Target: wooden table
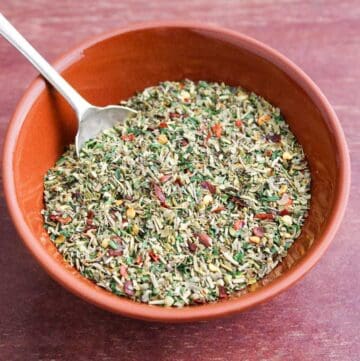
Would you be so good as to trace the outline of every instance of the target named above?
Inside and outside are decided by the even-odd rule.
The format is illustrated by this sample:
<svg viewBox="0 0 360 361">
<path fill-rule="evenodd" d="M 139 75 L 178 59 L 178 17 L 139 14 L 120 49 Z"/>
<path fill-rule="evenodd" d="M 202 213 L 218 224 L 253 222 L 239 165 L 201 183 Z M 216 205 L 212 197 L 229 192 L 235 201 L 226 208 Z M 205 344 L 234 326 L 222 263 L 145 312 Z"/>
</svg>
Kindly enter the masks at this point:
<svg viewBox="0 0 360 361">
<path fill-rule="evenodd" d="M 197 324 L 167 325 L 141 322 L 113 315 L 85 303 L 66 291 L 48 277 L 27 252 L 17 235 L 1 198 L 0 239 L 0 361 L 63 360 L 230 360 L 326 360 L 353 361 L 360 360 L 360 191 L 360 136 L 360 1 L 317 0 L 272 0 L 242 1 L 230 0 L 134 1 L 88 0 L 84 1 L 2 0 L 0 8 L 9 18 L 48 59 L 52 60 L 73 45 L 90 36 L 112 28 L 135 22 L 159 19 L 186 19 L 214 23 L 243 32 L 279 50 L 305 70 L 322 89 L 336 110 L 345 131 L 351 152 L 353 181 L 349 205 L 342 226 L 329 250 L 315 269 L 297 285 L 270 302 L 235 317 Z M 0 83 L 3 90 L 0 99 L 0 138 L 2 142 L 9 117 L 24 90 L 37 73 L 19 54 L 0 38 Z"/>
</svg>

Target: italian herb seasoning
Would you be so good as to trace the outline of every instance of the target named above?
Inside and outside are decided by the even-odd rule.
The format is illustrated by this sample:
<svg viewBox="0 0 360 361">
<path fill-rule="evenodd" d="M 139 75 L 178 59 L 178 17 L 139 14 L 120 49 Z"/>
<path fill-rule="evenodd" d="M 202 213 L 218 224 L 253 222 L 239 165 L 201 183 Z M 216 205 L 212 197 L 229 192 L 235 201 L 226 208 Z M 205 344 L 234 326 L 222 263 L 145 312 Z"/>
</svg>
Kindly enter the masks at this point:
<svg viewBox="0 0 360 361">
<path fill-rule="evenodd" d="M 44 187 L 45 208 L 43 214 L 46 228 L 52 240 L 66 261 L 82 274 L 110 292 L 138 301 L 155 305 L 179 307 L 222 299 L 253 284 L 270 272 L 281 260 L 300 233 L 310 203 L 310 172 L 302 149 L 278 110 L 262 98 L 239 87 L 232 87 L 222 84 L 186 80 L 182 82 L 164 82 L 148 89 L 121 103 L 138 111 L 136 116 L 88 141 L 77 158 L 74 146 L 70 146 L 57 163 L 45 176 Z"/>
</svg>

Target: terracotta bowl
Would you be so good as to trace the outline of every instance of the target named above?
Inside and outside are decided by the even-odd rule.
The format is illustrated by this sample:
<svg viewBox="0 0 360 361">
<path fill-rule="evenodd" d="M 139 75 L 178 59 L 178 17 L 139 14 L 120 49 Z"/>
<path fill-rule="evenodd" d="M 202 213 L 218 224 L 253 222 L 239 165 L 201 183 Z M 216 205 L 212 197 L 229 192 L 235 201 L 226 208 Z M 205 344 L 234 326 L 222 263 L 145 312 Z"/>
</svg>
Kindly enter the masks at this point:
<svg viewBox="0 0 360 361">
<path fill-rule="evenodd" d="M 349 191 L 350 173 L 348 150 L 338 119 L 325 97 L 314 83 L 294 64 L 276 51 L 250 38 L 235 32 L 214 27 L 187 23 L 154 23 L 117 30 L 91 39 L 79 45 L 58 60 L 54 65 L 83 96 L 96 105 L 113 104 L 161 81 L 185 79 L 216 81 L 234 85 L 240 85 L 261 95 L 280 108 L 306 153 L 312 171 L 312 200 L 310 214 L 301 234 L 280 266 L 261 282 L 254 285 L 243 294 L 216 303 L 179 309 L 151 306 L 118 297 L 94 285 L 65 263 L 45 232 L 40 212 L 43 206 L 43 176 L 62 153 L 65 145 L 73 142 L 76 131 L 75 115 L 67 103 L 39 77 L 31 85 L 24 95 L 11 119 L 5 142 L 3 162 L 5 194 L 11 216 L 27 248 L 47 272 L 64 287 L 85 300 L 109 311 L 139 319 L 172 322 L 194 321 L 233 314 L 268 300 L 293 284 L 307 273 L 318 261 L 333 238 L 343 216 Z"/>
</svg>

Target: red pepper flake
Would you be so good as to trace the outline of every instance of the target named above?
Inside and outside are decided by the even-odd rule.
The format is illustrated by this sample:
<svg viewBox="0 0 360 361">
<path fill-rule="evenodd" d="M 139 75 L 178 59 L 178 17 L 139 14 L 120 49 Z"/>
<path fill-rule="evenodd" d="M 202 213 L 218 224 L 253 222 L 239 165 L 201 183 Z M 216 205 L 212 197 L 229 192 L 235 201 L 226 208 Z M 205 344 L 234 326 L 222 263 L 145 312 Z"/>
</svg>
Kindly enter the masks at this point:
<svg viewBox="0 0 360 361">
<path fill-rule="evenodd" d="M 236 220 L 234 223 L 233 227 L 237 232 L 240 229 L 244 227 L 245 223 L 245 221 L 243 220 Z"/>
<path fill-rule="evenodd" d="M 95 213 L 91 210 L 90 209 L 87 213 L 86 226 L 87 224 L 86 231 L 90 229 L 94 229 L 98 228 L 93 224 L 93 219 L 95 215 Z"/>
<path fill-rule="evenodd" d="M 152 250 L 150 250 L 149 253 L 149 255 L 154 262 L 160 261 L 159 260 L 159 256 Z"/>
<path fill-rule="evenodd" d="M 70 217 L 66 217 L 64 218 L 60 218 L 59 221 L 61 224 L 69 224 L 72 220 L 72 218 Z"/>
<path fill-rule="evenodd" d="M 95 229 L 97 228 L 94 223 L 92 219 L 93 218 L 87 218 L 86 222 L 86 226 L 84 231 L 86 232 L 91 229 Z"/>
<path fill-rule="evenodd" d="M 212 239 L 205 233 L 195 233 L 194 235 L 199 239 L 200 243 L 201 243 L 206 247 L 210 247 L 212 243 Z"/>
<path fill-rule="evenodd" d="M 273 153 L 271 149 L 266 149 L 264 153 L 266 154 L 264 155 L 270 157 L 272 154 Z"/>
<path fill-rule="evenodd" d="M 197 245 L 195 243 L 188 241 L 188 246 L 189 250 L 193 253 L 195 253 L 197 249 Z"/>
<path fill-rule="evenodd" d="M 113 236 L 112 238 L 111 236 L 111 240 L 115 242 L 118 246 L 118 248 L 114 250 L 114 249 L 109 250 L 108 252 L 110 256 L 122 256 L 123 254 L 123 250 L 122 241 L 121 237 L 117 236 Z"/>
<path fill-rule="evenodd" d="M 120 275 L 126 278 L 127 276 L 128 278 L 127 267 L 125 265 L 121 265 L 120 268 Z"/>
<path fill-rule="evenodd" d="M 268 135 L 267 134 L 266 139 L 274 143 L 277 143 L 281 142 L 281 135 L 279 134 L 271 134 L 273 135 Z"/>
<path fill-rule="evenodd" d="M 219 206 L 215 208 L 210 212 L 214 213 L 219 213 L 224 210 L 225 210 L 225 207 L 222 205 Z"/>
<path fill-rule="evenodd" d="M 93 225 L 92 223 L 91 225 L 87 225 L 84 229 L 83 232 L 85 232 L 85 233 L 89 231 L 89 230 L 96 229 L 97 229 L 97 226 Z"/>
<path fill-rule="evenodd" d="M 132 282 L 132 281 L 129 280 L 124 283 L 124 290 L 125 294 L 130 295 L 128 296 L 133 296 L 135 292 Z"/>
<path fill-rule="evenodd" d="M 119 245 L 121 245 L 123 242 L 121 237 L 117 236 L 112 236 L 111 239 L 112 240 L 118 244 Z"/>
<path fill-rule="evenodd" d="M 168 128 L 168 124 L 165 122 L 160 122 L 159 124 L 159 128 Z"/>
<path fill-rule="evenodd" d="M 135 139 L 135 135 L 132 133 L 128 134 L 126 134 L 121 136 L 121 139 L 125 141 L 134 141 Z"/>
<path fill-rule="evenodd" d="M 289 215 L 291 213 L 288 209 L 284 209 L 280 211 L 279 214 L 281 216 Z"/>
<path fill-rule="evenodd" d="M 185 147 L 186 146 L 190 143 L 189 142 L 186 138 L 183 138 L 180 142 L 181 146 Z"/>
<path fill-rule="evenodd" d="M 265 233 L 265 229 L 262 227 L 254 227 L 253 229 L 253 233 L 254 235 L 259 237 L 263 237 Z"/>
<path fill-rule="evenodd" d="M 206 303 L 206 300 L 202 298 L 197 298 L 192 300 L 194 304 L 196 304 L 201 305 Z"/>
<path fill-rule="evenodd" d="M 225 299 L 229 297 L 225 287 L 223 286 L 219 286 L 218 288 L 219 294 L 219 298 L 221 299 Z"/>
<path fill-rule="evenodd" d="M 208 141 L 211 137 L 211 133 L 209 132 L 208 132 L 204 140 L 204 142 L 206 145 Z"/>
<path fill-rule="evenodd" d="M 242 121 L 238 119 L 238 120 L 235 121 L 235 126 L 240 128 L 241 127 L 243 126 L 243 122 Z"/>
<path fill-rule="evenodd" d="M 257 213 L 259 214 L 255 214 L 255 218 L 257 219 L 264 220 L 274 220 L 275 217 L 274 214 L 270 213 Z"/>
<path fill-rule="evenodd" d="M 180 178 L 178 178 L 174 181 L 174 185 L 175 184 L 181 187 L 182 185 L 183 187 L 183 183 Z"/>
<path fill-rule="evenodd" d="M 111 208 L 109 212 L 112 219 L 115 221 L 117 220 L 117 213 L 118 215 L 117 209 Z"/>
<path fill-rule="evenodd" d="M 154 186 L 154 191 L 156 196 L 159 200 L 161 203 L 165 203 L 166 202 L 166 198 L 161 188 L 161 187 L 154 183 L 153 188 Z"/>
<path fill-rule="evenodd" d="M 158 198 L 161 204 L 161 206 L 166 207 L 164 208 L 169 208 L 167 204 L 166 203 L 166 199 L 165 195 L 162 190 L 160 186 L 155 183 L 154 182 L 153 186 L 156 197 Z"/>
<path fill-rule="evenodd" d="M 286 206 L 284 207 L 291 206 L 293 203 L 293 201 L 288 194 L 284 193 L 281 198 L 278 202 L 279 205 L 282 206 Z"/>
<path fill-rule="evenodd" d="M 69 216 L 64 218 L 60 215 L 50 215 L 50 220 L 55 221 L 61 224 L 69 224 L 72 220 L 71 216 L 70 218 Z"/>
<path fill-rule="evenodd" d="M 78 200 L 81 198 L 81 193 L 78 191 L 76 191 L 76 192 L 72 194 L 72 198 Z"/>
<path fill-rule="evenodd" d="M 55 221 L 59 221 L 57 220 L 61 217 L 57 215 L 51 215 L 49 216 L 50 220 Z"/>
<path fill-rule="evenodd" d="M 161 183 L 165 183 L 166 182 L 172 178 L 172 175 L 162 175 L 159 179 L 159 180 Z"/>
<path fill-rule="evenodd" d="M 231 198 L 230 196 L 230 201 L 238 206 L 242 208 L 247 206 L 245 205 L 247 205 L 245 201 L 238 197 L 234 196 L 232 196 Z"/>
<path fill-rule="evenodd" d="M 142 261 L 142 256 L 140 255 L 138 255 L 135 262 L 137 262 L 135 263 L 139 265 L 142 264 L 143 260 Z"/>
<path fill-rule="evenodd" d="M 169 114 L 170 118 L 179 118 L 181 115 L 177 113 L 173 112 L 170 112 Z"/>
<path fill-rule="evenodd" d="M 112 249 L 108 251 L 109 256 L 122 256 L 123 254 L 123 250 L 124 249 L 120 248 L 116 250 L 112 250 Z"/>
<path fill-rule="evenodd" d="M 86 232 L 92 229 L 97 229 L 97 227 L 93 222 L 94 213 L 91 211 L 89 211 L 87 215 L 86 223 L 86 227 L 84 228 L 84 232 Z"/>
<path fill-rule="evenodd" d="M 208 189 L 210 193 L 215 194 L 216 192 L 216 187 L 209 182 L 207 181 L 202 181 L 204 182 L 200 182 L 202 183 L 200 184 L 202 188 L 207 189 Z"/>
<path fill-rule="evenodd" d="M 220 138 L 222 134 L 222 129 L 223 131 L 222 125 L 221 123 L 217 123 L 215 124 L 211 127 L 211 129 L 212 133 L 218 138 Z"/>
</svg>

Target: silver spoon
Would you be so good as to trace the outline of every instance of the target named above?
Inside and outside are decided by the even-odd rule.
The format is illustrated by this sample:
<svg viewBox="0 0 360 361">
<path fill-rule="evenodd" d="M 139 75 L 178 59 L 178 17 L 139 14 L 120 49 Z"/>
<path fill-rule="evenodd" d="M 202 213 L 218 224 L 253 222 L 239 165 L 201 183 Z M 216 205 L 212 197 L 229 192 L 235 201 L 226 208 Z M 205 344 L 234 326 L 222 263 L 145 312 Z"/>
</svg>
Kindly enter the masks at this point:
<svg viewBox="0 0 360 361">
<path fill-rule="evenodd" d="M 76 113 L 78 121 L 78 130 L 75 140 L 76 151 L 77 156 L 86 141 L 94 137 L 106 129 L 113 127 L 117 122 L 122 122 L 130 115 L 136 113 L 136 111 L 126 107 L 116 106 L 97 107 L 90 104 L 50 65 L 32 46 L 12 25 L 0 12 L 0 34 L 10 43 L 26 57 L 41 74 L 46 79 L 53 85 L 72 107 Z"/>
</svg>

